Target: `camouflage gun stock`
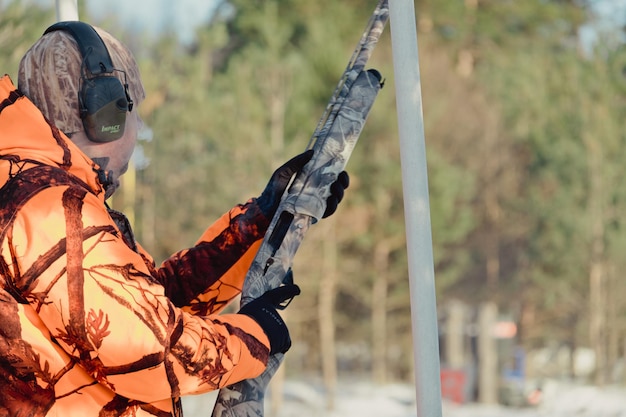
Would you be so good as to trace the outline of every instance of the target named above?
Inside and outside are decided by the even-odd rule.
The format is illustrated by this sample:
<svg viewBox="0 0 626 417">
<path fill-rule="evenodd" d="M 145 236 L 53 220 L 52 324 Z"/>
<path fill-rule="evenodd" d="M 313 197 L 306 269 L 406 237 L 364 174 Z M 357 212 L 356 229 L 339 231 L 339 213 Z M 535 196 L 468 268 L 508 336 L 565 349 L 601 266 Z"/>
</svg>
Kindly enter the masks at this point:
<svg viewBox="0 0 626 417">
<path fill-rule="evenodd" d="M 382 87 L 381 76 L 376 70 L 364 68 L 388 20 L 388 0 L 380 0 L 347 67 L 338 84 L 306 148 L 315 150 L 313 157 L 296 177 L 283 198 L 247 275 L 243 288 L 241 302 L 242 306 L 271 289 L 278 287 L 291 277 L 290 270 L 294 256 L 311 224 L 320 219 L 325 211 L 326 199 L 330 194 L 330 186 L 344 169 L 363 128 L 369 112 L 378 93 Z M 277 354 L 270 357 L 265 371 L 258 378 L 243 381 L 220 390 L 213 412 L 212 417 L 262 417 L 264 413 L 263 403 L 266 387 L 282 362 L 284 354 Z"/>
</svg>

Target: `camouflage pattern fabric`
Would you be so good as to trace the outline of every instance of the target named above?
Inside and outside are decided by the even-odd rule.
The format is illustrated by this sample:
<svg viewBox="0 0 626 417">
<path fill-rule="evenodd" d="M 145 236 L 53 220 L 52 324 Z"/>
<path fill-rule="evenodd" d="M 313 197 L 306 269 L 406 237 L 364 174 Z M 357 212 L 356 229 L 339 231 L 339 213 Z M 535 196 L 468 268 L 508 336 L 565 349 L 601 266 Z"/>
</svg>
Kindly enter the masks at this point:
<svg viewBox="0 0 626 417">
<path fill-rule="evenodd" d="M 41 37 L 34 43 L 21 60 L 17 79 L 19 89 L 36 104 L 42 112 L 56 127 L 69 136 L 76 132 L 83 130 L 83 122 L 80 116 L 78 97 L 83 76 L 87 75 L 82 65 L 83 59 L 74 38 L 68 33 L 61 31 L 54 31 Z M 136 107 L 146 98 L 138 66 L 131 51 L 123 44 L 109 33 L 98 27 L 93 27 L 102 39 L 109 52 L 114 67 L 125 72 L 114 71 L 113 75 L 123 83 L 129 82 L 129 93 Z"/>
<path fill-rule="evenodd" d="M 389 16 L 388 0 L 379 1 L 359 42 L 311 139 L 308 148 L 314 150 L 313 157 L 296 176 L 293 183 L 283 198 L 247 275 L 241 298 L 242 305 L 281 284 L 306 233 L 311 225 L 323 216 L 331 185 L 344 169 L 360 135 L 375 99 L 383 85 L 380 73 L 374 69 L 366 70 L 364 68 L 385 26 Z M 272 377 L 276 373 L 284 358 L 283 353 L 270 356 L 265 372 L 255 379 L 248 379 L 221 389 L 215 404 L 212 417 L 263 417 L 264 410 L 265 391 Z"/>
<path fill-rule="evenodd" d="M 8 76 L 0 78 L 0 383 L 0 416 L 180 416 L 180 396 L 211 391 L 263 373 L 269 357 L 269 342 L 262 329 L 248 316 L 233 314 L 216 315 L 241 291 L 243 281 L 269 223 L 253 200 L 230 210 L 203 233 L 196 245 L 173 255 L 158 267 L 136 241 L 123 215 L 106 210 L 103 187 L 98 181 L 98 168 L 25 97 L 17 91 Z"/>
</svg>

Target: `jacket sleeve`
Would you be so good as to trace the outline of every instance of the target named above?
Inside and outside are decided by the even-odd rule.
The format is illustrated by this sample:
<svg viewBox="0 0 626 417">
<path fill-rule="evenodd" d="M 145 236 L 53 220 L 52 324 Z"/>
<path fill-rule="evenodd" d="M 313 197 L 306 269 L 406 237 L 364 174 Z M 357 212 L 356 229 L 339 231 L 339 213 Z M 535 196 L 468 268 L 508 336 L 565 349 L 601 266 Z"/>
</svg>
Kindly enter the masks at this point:
<svg viewBox="0 0 626 417">
<path fill-rule="evenodd" d="M 165 288 L 165 293 L 178 307 L 187 307 L 186 311 L 202 315 L 217 313 L 230 301 L 241 292 L 246 274 L 257 252 L 270 221 L 262 213 L 253 199 L 243 205 L 236 206 L 226 213 L 205 231 L 194 247 L 178 252 L 166 260 L 153 273 Z"/>
<path fill-rule="evenodd" d="M 189 314 L 176 306 L 165 294 L 163 285 L 151 274 L 142 257 L 126 245 L 102 204 L 96 197 L 77 187 L 56 186 L 38 193 L 19 211 L 8 239 L 16 284 L 59 346 L 99 382 L 125 397 L 146 402 L 151 402 L 193 393 L 205 392 L 229 385 L 243 379 L 256 377 L 264 370 L 269 354 L 269 342 L 262 329 L 250 318 L 238 314 L 201 316 Z"/>
</svg>

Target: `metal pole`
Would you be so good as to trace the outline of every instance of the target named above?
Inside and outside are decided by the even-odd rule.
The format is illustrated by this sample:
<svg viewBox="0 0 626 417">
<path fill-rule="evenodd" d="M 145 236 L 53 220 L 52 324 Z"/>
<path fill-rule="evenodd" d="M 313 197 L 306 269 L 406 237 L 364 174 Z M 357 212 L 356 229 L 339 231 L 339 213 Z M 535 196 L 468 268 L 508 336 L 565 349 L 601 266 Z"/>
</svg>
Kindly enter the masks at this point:
<svg viewBox="0 0 626 417">
<path fill-rule="evenodd" d="M 78 9 L 77 0 L 56 0 L 56 15 L 57 21 L 75 21 L 79 20 L 78 13 Z"/>
<path fill-rule="evenodd" d="M 414 1 L 410 0 L 390 0 L 389 4 L 393 59 L 403 187 L 410 288 L 415 370 L 417 413 L 418 417 L 442 417 L 438 332 L 434 271 L 424 131 Z"/>
</svg>

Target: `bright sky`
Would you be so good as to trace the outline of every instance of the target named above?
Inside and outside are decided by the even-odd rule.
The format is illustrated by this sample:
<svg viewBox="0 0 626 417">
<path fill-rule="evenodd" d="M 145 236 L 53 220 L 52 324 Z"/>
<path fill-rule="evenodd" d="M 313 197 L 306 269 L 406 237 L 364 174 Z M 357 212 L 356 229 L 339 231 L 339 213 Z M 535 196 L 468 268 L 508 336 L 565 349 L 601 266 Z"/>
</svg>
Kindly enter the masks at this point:
<svg viewBox="0 0 626 417">
<path fill-rule="evenodd" d="M 130 28 L 135 27 L 150 34 L 156 34 L 164 30 L 177 31 L 181 40 L 186 43 L 193 38 L 195 28 L 199 25 L 208 21 L 216 5 L 220 0 L 83 0 L 89 12 L 97 19 L 109 17 L 114 17 L 123 25 Z M 586 43 L 594 42 L 597 38 L 598 31 L 609 30 L 626 23 L 626 0 L 587 0 L 591 7 L 597 14 L 599 19 L 582 28 L 581 35 Z M 57 0 L 33 0 L 42 3 L 54 4 Z"/>
<path fill-rule="evenodd" d="M 130 27 L 134 26 L 146 31 L 151 34 L 155 34 L 164 29 L 178 32 L 181 40 L 188 41 L 193 37 L 194 29 L 199 25 L 208 21 L 216 3 L 214 0 L 109 0 L 105 1 L 97 0 L 86 0 L 87 9 L 95 18 L 104 18 L 111 15 L 118 19 L 122 25 Z"/>
<path fill-rule="evenodd" d="M 617 28 L 619 28 L 626 24 L 626 0 L 591 0 L 590 3 L 598 19 L 590 22 L 582 28 L 580 34 L 587 43 L 595 43 L 598 39 L 598 35 L 604 32 L 612 32 Z M 622 33 L 621 42 L 625 42 L 624 36 Z"/>
<path fill-rule="evenodd" d="M 178 31 L 181 41 L 186 42 L 193 38 L 195 27 L 208 21 L 215 7 L 222 0 L 86 0 L 81 0 L 81 4 L 85 4 L 89 13 L 94 19 L 99 20 L 112 17 L 125 27 L 136 28 L 149 34 L 156 34 L 164 30 Z M 57 0 L 21 0 L 29 1 L 44 5 L 55 7 Z M 0 8 L 3 1 L 0 0 Z"/>
<path fill-rule="evenodd" d="M 123 26 L 135 27 L 150 34 L 155 34 L 163 30 L 177 30 L 181 41 L 186 42 L 192 40 L 195 28 L 208 20 L 219 0 L 84 0 L 90 13 L 98 18 L 113 15 Z M 597 40 L 598 31 L 610 30 L 626 23 L 626 0 L 588 0 L 592 8 L 597 13 L 599 20 L 589 24 L 582 28 L 581 33 L 584 42 L 588 44 Z"/>
</svg>

